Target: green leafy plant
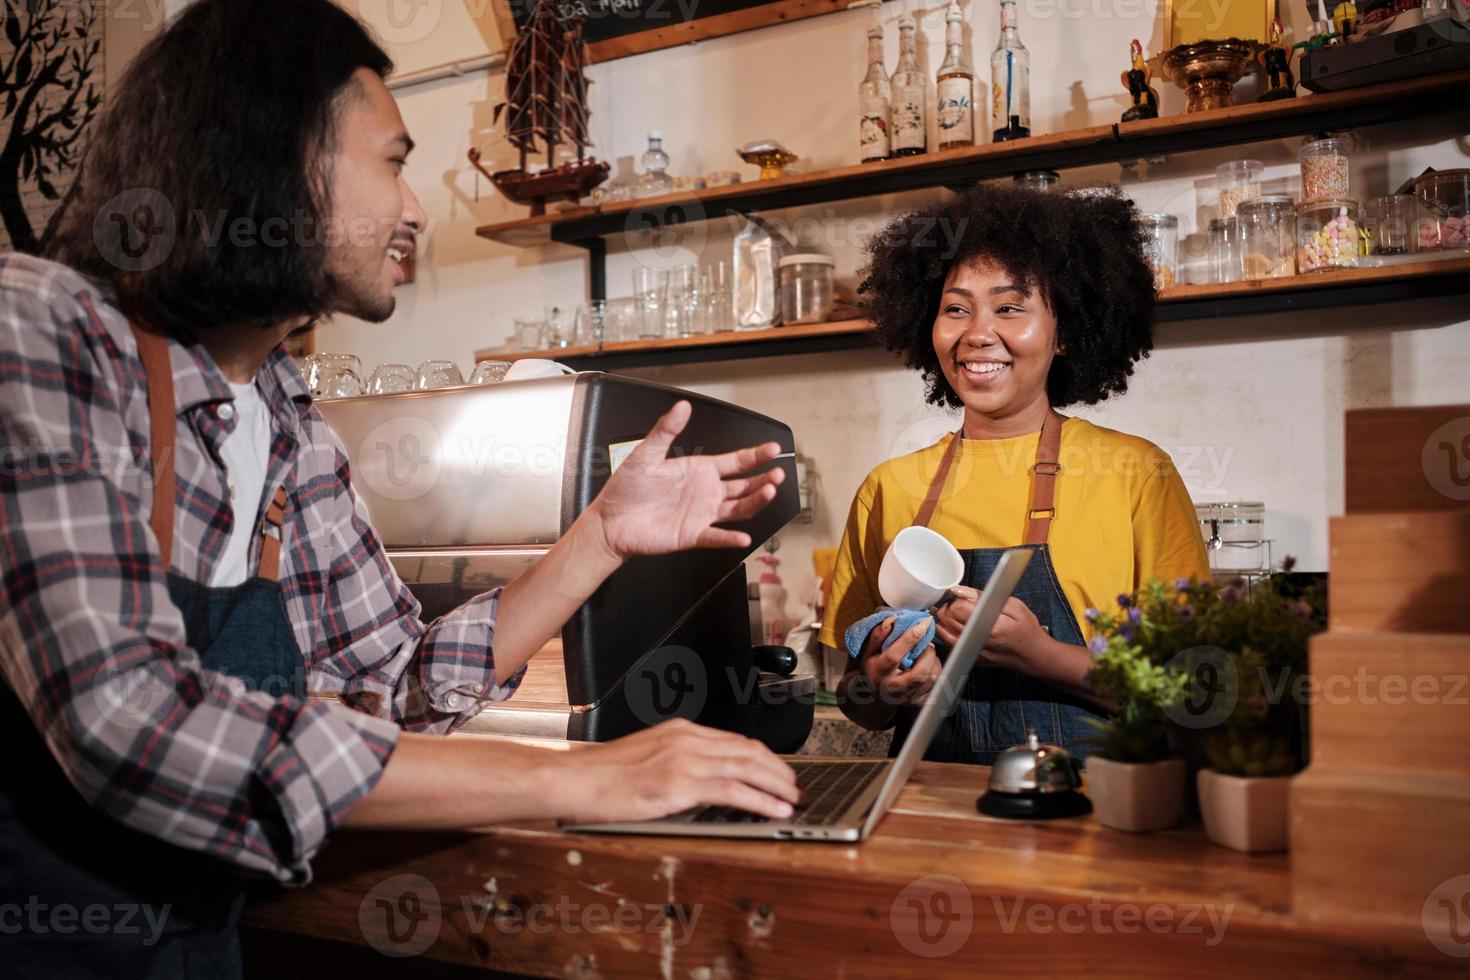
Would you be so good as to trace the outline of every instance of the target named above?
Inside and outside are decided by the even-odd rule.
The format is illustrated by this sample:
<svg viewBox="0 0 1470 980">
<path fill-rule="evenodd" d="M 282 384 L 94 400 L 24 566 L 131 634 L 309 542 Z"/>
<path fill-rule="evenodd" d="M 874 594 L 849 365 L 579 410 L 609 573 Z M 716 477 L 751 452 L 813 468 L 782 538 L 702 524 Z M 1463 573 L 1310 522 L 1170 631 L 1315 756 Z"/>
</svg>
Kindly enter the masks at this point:
<svg viewBox="0 0 1470 980">
<path fill-rule="evenodd" d="M 1169 723 L 1166 711 L 1182 702 L 1186 694 L 1188 679 L 1183 672 L 1153 663 L 1142 648 L 1115 633 L 1104 641 L 1096 654 L 1090 676 L 1092 688 L 1116 707 L 1111 717 L 1105 721 L 1089 718 L 1085 720 L 1098 730 L 1098 736 L 1088 740 L 1098 746 L 1096 755 L 1119 762 L 1136 763 L 1159 761 L 1171 755 L 1167 736 Z"/>
<path fill-rule="evenodd" d="M 1305 673 L 1309 637 L 1325 627 L 1325 599 L 1319 587 L 1298 588 L 1289 574 L 1295 562 L 1288 556 L 1280 571 L 1250 584 L 1238 577 L 1221 586 L 1202 581 L 1148 582 L 1136 592 L 1119 596 L 1117 614 L 1088 610 L 1095 634 L 1090 646 L 1096 660 L 1090 676 L 1093 687 L 1116 706 L 1112 718 L 1100 725 L 1100 755 L 1120 761 L 1150 761 L 1167 756 L 1170 740 L 1192 744 L 1197 756 L 1222 773 L 1243 776 L 1287 775 L 1300 768 L 1305 725 L 1300 682 Z M 1209 668 L 1210 696 L 1221 700 L 1206 724 L 1193 724 L 1191 699 L 1200 696 L 1202 662 Z"/>
</svg>

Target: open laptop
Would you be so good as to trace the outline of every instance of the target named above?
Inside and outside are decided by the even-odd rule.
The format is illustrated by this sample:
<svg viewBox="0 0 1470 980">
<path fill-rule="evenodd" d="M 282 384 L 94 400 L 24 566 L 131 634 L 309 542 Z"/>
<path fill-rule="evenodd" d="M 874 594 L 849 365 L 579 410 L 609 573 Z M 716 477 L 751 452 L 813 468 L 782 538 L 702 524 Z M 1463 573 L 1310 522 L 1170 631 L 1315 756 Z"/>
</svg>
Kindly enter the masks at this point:
<svg viewBox="0 0 1470 980">
<path fill-rule="evenodd" d="M 771 819 L 731 807 L 705 806 L 650 821 L 565 826 L 568 831 L 631 834 L 840 841 L 864 840 L 888 810 L 926 752 L 945 717 L 953 711 L 981 649 L 1033 554 L 1029 547 L 1006 551 L 983 589 L 982 597 L 946 660 L 939 679 L 919 713 L 909 737 L 896 758 L 889 760 L 814 759 L 788 755 L 807 800 L 789 819 Z"/>
</svg>

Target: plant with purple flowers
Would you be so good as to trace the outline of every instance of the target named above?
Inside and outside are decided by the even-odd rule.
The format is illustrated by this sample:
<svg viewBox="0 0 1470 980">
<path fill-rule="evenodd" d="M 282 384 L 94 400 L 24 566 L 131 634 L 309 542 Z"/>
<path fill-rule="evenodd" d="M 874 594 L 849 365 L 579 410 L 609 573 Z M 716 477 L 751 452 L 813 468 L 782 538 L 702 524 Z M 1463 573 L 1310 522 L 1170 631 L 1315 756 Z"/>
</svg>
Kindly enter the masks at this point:
<svg viewBox="0 0 1470 980">
<path fill-rule="evenodd" d="M 1188 692 L 1189 676 L 1166 663 L 1167 657 L 1157 656 L 1152 637 L 1165 619 L 1167 589 L 1159 583 L 1151 583 L 1135 595 L 1123 594 L 1117 597 L 1118 614 L 1114 615 L 1090 608 L 1085 615 L 1096 631 L 1088 646 L 1095 658 L 1088 677 L 1093 690 L 1113 704 L 1111 716 L 1105 721 L 1086 719 L 1099 733 L 1089 740 L 1097 746 L 1096 755 L 1118 762 L 1141 763 L 1160 761 L 1172 754 L 1169 743 L 1169 711 L 1183 701 Z"/>
<path fill-rule="evenodd" d="M 1093 688 L 1117 707 L 1110 721 L 1096 724 L 1103 734 L 1101 754 L 1119 761 L 1147 761 L 1167 755 L 1171 729 L 1181 738 L 1196 738 L 1199 754 L 1221 773 L 1248 777 L 1295 773 L 1302 763 L 1303 707 L 1288 696 L 1305 670 L 1309 637 L 1325 628 L 1325 597 L 1319 587 L 1297 588 L 1287 576 L 1295 561 L 1288 556 L 1280 571 L 1252 584 L 1238 577 L 1217 588 L 1214 583 L 1178 580 L 1170 585 L 1151 580 L 1135 593 L 1118 597 L 1116 614 L 1087 610 L 1096 635 L 1088 646 L 1096 656 L 1090 677 Z M 1221 723 L 1202 730 L 1176 728 L 1168 721 L 1170 709 L 1192 694 L 1201 679 L 1173 669 L 1177 654 L 1196 649 L 1219 650 L 1221 662 L 1210 666 L 1231 673 L 1238 688 L 1233 704 Z"/>
</svg>

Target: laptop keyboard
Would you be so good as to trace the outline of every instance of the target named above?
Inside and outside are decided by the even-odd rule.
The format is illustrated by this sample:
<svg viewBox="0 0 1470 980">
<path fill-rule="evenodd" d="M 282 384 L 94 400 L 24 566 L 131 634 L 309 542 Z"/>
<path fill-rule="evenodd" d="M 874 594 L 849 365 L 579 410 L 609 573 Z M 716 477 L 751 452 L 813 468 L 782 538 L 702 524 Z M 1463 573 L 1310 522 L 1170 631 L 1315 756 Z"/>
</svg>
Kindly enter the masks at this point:
<svg viewBox="0 0 1470 980">
<path fill-rule="evenodd" d="M 795 762 L 791 764 L 807 801 L 797 808 L 790 822 L 802 825 L 816 825 L 829 823 L 849 806 L 887 766 L 886 759 L 868 762 L 835 762 L 829 761 Z M 722 824 L 765 823 L 769 818 L 730 806 L 707 806 L 691 812 L 688 817 L 689 822 Z"/>
</svg>

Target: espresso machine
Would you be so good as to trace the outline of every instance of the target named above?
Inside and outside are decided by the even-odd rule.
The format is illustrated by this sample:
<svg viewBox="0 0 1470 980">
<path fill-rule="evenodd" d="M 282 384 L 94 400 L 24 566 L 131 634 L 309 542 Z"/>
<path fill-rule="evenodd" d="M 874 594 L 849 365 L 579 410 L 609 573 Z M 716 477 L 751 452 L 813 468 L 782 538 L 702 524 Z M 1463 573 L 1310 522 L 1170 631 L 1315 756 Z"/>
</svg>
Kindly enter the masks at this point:
<svg viewBox="0 0 1470 980">
<path fill-rule="evenodd" d="M 787 425 L 745 409 L 680 389 L 594 371 L 567 376 L 323 401 L 317 406 L 343 443 L 351 465 L 353 487 L 365 504 L 395 568 L 431 620 L 481 592 L 510 582 L 543 555 L 570 526 L 663 413 L 681 399 L 692 402 L 692 416 L 669 454 L 717 454 L 774 440 L 782 455 L 761 469 L 779 466 L 786 474 L 774 500 L 753 518 L 728 525 L 751 535 L 749 549 L 705 549 L 628 559 L 574 615 L 561 632 L 566 704 L 517 708 L 514 697 L 465 726 L 471 731 L 605 741 L 677 716 L 759 738 L 776 751 L 795 752 L 811 730 L 816 679 L 791 673 L 795 658 L 782 648 L 752 647 L 744 560 L 799 512 L 793 434 Z"/>
</svg>

